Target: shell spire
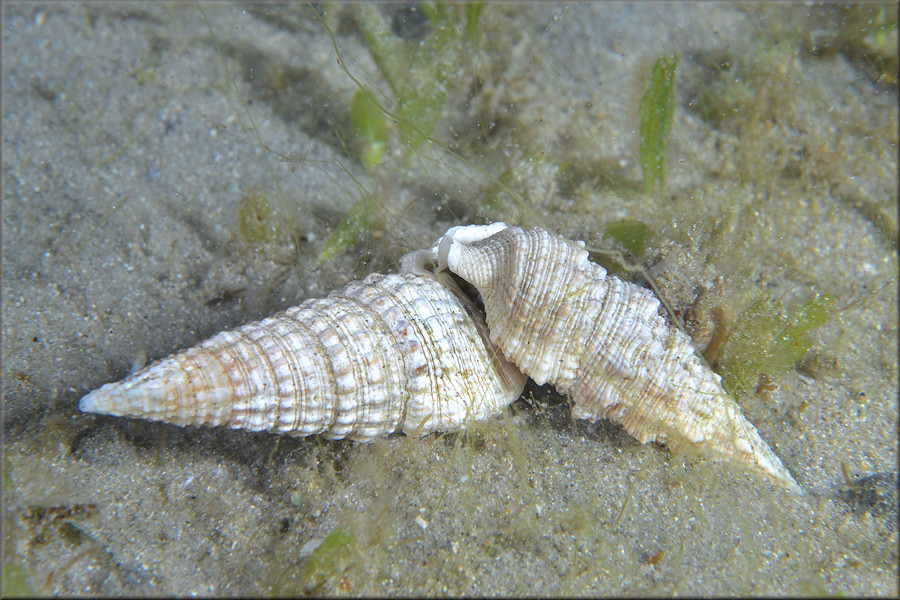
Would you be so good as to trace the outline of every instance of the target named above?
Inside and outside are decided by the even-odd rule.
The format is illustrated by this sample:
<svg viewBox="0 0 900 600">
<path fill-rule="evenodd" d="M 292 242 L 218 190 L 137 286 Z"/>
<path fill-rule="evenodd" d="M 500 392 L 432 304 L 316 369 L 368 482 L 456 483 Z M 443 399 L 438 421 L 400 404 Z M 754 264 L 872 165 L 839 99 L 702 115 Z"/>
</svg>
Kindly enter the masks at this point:
<svg viewBox="0 0 900 600">
<path fill-rule="evenodd" d="M 527 379 L 491 344 L 483 317 L 470 302 L 439 282 L 439 276 L 391 275 L 374 274 L 322 299 L 312 299 L 269 318 L 218 334 L 196 346 L 160 360 L 121 381 L 107 384 L 83 397 L 78 405 L 82 411 L 151 419 L 179 425 L 210 425 L 257 431 L 264 430 L 298 436 L 316 434 L 335 439 L 347 437 L 364 441 L 395 431 L 418 434 L 459 429 L 474 420 L 492 417 L 520 395 Z"/>
<path fill-rule="evenodd" d="M 590 262 L 583 243 L 561 239 L 540 228 L 527 229 L 494 225 L 451 229 L 428 252 L 431 260 L 474 286 L 482 297 L 491 339 L 510 361 L 539 384 L 548 382 L 575 400 L 574 416 L 594 421 L 604 417 L 618 423 L 642 443 L 653 441 L 760 473 L 793 491 L 801 491 L 795 480 L 721 386 L 721 378 L 700 361 L 687 336 L 667 323 L 658 313 L 659 301 L 648 290 L 608 275 L 602 267 Z M 418 256 L 418 263 L 425 264 L 425 257 Z"/>
</svg>

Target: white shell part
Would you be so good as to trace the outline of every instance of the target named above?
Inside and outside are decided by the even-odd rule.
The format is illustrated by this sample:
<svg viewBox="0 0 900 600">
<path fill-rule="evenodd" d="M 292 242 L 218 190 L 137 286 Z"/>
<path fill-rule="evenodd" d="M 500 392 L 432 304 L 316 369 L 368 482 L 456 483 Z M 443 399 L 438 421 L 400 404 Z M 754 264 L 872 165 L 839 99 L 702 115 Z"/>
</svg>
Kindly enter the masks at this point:
<svg viewBox="0 0 900 600">
<path fill-rule="evenodd" d="M 472 421 L 495 415 L 521 395 L 526 379 L 490 342 L 482 314 L 468 301 L 441 284 L 436 276 L 374 274 L 322 299 L 312 299 L 269 318 L 218 334 L 196 346 L 163 359 L 120 381 L 103 386 L 80 399 L 81 411 L 152 419 L 180 425 L 221 425 L 237 429 L 264 430 L 298 436 L 316 434 L 335 439 L 347 437 L 364 441 L 395 431 L 418 434 L 459 429 Z"/>
<path fill-rule="evenodd" d="M 785 467 L 742 414 L 739 407 L 720 386 L 721 378 L 700 360 L 686 335 L 667 324 L 658 312 L 659 302 L 648 290 L 607 275 L 606 270 L 590 261 L 583 242 L 563 240 L 542 229 L 477 227 L 452 229 L 428 251 L 421 251 L 406 264 L 425 265 L 429 260 L 457 275 L 476 288 L 483 299 L 491 340 L 520 370 L 540 384 L 549 382 L 575 401 L 574 416 L 591 420 L 606 418 L 620 424 L 642 443 L 654 441 L 714 459 L 723 459 L 739 467 L 762 474 L 793 491 L 801 490 Z"/>
</svg>

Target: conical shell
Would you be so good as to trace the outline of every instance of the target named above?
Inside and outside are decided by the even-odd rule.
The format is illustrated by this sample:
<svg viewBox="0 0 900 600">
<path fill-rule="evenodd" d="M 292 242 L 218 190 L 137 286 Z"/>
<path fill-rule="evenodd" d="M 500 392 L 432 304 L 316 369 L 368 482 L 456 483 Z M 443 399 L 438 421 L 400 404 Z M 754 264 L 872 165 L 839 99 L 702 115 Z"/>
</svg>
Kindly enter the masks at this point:
<svg viewBox="0 0 900 600">
<path fill-rule="evenodd" d="M 327 438 L 365 440 L 395 431 L 422 434 L 438 430 L 455 430 L 472 421 L 495 415 L 521 394 L 526 379 L 490 342 L 482 315 L 472 304 L 439 283 L 436 277 L 374 274 L 322 299 L 312 299 L 272 317 L 216 335 L 194 347 L 164 358 L 119 382 L 105 385 L 80 399 L 81 411 L 159 420 L 179 425 L 220 425 L 238 429 L 264 430 L 298 436 L 322 433 Z"/>
<path fill-rule="evenodd" d="M 647 290 L 608 275 L 603 268 L 590 262 L 582 242 L 575 243 L 559 238 L 538 227 L 527 231 L 502 224 L 453 228 L 430 250 L 411 254 L 404 258 L 407 268 L 422 271 L 429 258 L 475 287 L 482 297 L 491 339 L 508 359 L 539 384 L 548 382 L 575 400 L 574 416 L 592 421 L 604 417 L 618 423 L 642 443 L 654 441 L 716 459 L 724 459 L 746 469 L 762 473 L 792 490 L 799 490 L 797 483 L 720 385 L 721 378 L 700 361 L 687 336 L 667 323 L 658 313 L 659 301 Z"/>
</svg>

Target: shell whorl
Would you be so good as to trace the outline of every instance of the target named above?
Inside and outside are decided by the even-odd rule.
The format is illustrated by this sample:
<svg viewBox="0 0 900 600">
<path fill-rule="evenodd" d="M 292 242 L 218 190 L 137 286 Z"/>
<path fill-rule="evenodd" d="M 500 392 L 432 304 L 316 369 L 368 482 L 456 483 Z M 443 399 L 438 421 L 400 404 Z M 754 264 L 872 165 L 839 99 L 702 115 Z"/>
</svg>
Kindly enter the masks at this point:
<svg viewBox="0 0 900 600">
<path fill-rule="evenodd" d="M 80 399 L 81 411 L 145 418 L 181 425 L 216 425 L 297 435 L 321 434 L 336 439 L 347 437 L 363 441 L 395 431 L 420 434 L 458 429 L 475 420 L 495 415 L 521 394 L 526 379 L 491 343 L 481 314 L 433 276 L 374 274 L 322 299 L 312 299 L 269 318 L 218 334 L 196 346 L 163 359 L 120 381 L 103 386 Z"/>
<path fill-rule="evenodd" d="M 561 239 L 538 227 L 530 230 L 505 226 L 496 231 L 482 225 L 479 230 L 452 229 L 431 248 L 432 260 L 477 288 L 483 300 L 491 339 L 515 365 L 539 384 L 549 382 L 574 400 L 573 416 L 593 421 L 604 417 L 620 424 L 643 444 L 651 440 L 762 473 L 793 491 L 800 491 L 792 476 L 722 388 L 720 377 L 700 361 L 688 337 L 676 328 L 668 326 L 658 312 L 660 302 L 648 290 L 607 275 L 605 269 L 591 262 L 583 244 Z"/>
</svg>

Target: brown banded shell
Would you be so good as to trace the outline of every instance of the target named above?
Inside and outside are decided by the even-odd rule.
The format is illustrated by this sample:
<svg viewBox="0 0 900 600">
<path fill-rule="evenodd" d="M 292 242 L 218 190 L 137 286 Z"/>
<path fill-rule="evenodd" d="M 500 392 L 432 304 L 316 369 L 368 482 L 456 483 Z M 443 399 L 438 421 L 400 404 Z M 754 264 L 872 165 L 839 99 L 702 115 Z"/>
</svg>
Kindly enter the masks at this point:
<svg viewBox="0 0 900 600">
<path fill-rule="evenodd" d="M 660 304 L 650 291 L 608 275 L 602 267 L 590 262 L 582 243 L 561 239 L 540 228 L 528 230 L 499 224 L 451 228 L 430 250 L 407 254 L 403 262 L 405 269 L 422 273 L 432 260 L 474 286 L 482 297 L 491 339 L 510 361 L 539 384 L 548 382 L 575 400 L 574 416 L 592 421 L 603 417 L 620 424 L 643 444 L 651 440 L 713 459 L 723 459 L 740 467 L 763 474 L 797 492 L 800 487 L 721 386 L 721 378 L 700 360 L 686 335 L 667 324 L 658 312 Z"/>
<path fill-rule="evenodd" d="M 164 358 L 119 382 L 105 385 L 82 398 L 78 407 L 83 411 L 150 419 L 181 425 L 218 425 L 255 431 L 264 430 L 298 436 L 322 433 L 327 438 L 365 440 L 396 431 L 419 434 L 458 429 L 473 421 L 495 415 L 521 394 L 526 378 L 491 345 L 482 315 L 471 303 L 440 284 L 437 277 L 374 274 L 322 299 L 312 299 L 269 318 L 218 334 L 196 346 Z"/>
</svg>

